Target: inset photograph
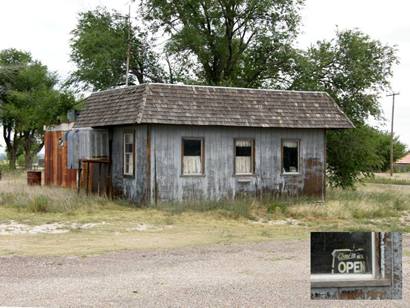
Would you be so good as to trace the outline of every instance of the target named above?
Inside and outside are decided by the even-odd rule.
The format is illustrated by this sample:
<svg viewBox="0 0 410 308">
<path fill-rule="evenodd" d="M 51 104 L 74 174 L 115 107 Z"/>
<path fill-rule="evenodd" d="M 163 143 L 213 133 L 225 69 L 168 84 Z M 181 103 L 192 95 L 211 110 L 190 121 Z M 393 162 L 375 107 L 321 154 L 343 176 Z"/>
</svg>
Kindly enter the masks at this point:
<svg viewBox="0 0 410 308">
<path fill-rule="evenodd" d="M 338 299 L 342 300 L 351 299 L 369 300 L 386 299 L 402 299 L 402 235 L 398 232 L 312 232 L 310 241 L 311 299 Z"/>
</svg>

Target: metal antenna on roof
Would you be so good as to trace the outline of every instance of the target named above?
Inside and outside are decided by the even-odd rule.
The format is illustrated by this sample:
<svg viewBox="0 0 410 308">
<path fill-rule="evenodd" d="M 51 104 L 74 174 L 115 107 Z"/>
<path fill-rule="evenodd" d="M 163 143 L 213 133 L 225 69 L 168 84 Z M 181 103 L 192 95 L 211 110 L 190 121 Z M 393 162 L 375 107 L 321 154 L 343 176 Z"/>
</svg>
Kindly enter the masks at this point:
<svg viewBox="0 0 410 308">
<path fill-rule="evenodd" d="M 126 68 L 126 78 L 125 85 L 128 86 L 129 82 L 129 65 L 130 61 L 131 45 L 130 39 L 131 35 L 131 1 L 129 4 L 128 24 L 128 32 L 127 45 L 127 49 Z"/>
<path fill-rule="evenodd" d="M 393 176 L 393 169 L 394 157 L 393 153 L 394 147 L 394 121 L 395 103 L 395 97 L 401 94 L 398 92 L 394 92 L 391 94 L 387 95 L 387 97 L 391 97 L 393 98 L 392 107 L 391 129 L 390 151 L 390 176 Z"/>
</svg>

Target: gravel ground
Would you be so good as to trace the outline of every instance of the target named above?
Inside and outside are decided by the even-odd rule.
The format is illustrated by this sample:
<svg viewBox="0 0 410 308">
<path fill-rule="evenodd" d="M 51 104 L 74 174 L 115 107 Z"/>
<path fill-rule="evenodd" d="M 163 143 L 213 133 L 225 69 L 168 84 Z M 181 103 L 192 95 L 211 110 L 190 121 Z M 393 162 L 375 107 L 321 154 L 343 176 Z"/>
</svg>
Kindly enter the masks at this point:
<svg viewBox="0 0 410 308">
<path fill-rule="evenodd" d="M 202 247 L 156 252 L 121 252 L 92 257 L 0 257 L 0 305 L 11 306 L 87 306 L 110 307 L 118 306 L 147 307 L 157 306 L 162 307 L 226 306 L 243 307 L 402 307 L 410 304 L 410 286 L 404 282 L 403 301 L 353 301 L 348 302 L 332 301 L 310 301 L 308 241 L 276 241 L 254 244 Z M 410 257 L 404 257 L 403 263 L 404 280 L 409 280 Z M 409 239 L 405 238 L 404 246 L 409 244 Z"/>
</svg>

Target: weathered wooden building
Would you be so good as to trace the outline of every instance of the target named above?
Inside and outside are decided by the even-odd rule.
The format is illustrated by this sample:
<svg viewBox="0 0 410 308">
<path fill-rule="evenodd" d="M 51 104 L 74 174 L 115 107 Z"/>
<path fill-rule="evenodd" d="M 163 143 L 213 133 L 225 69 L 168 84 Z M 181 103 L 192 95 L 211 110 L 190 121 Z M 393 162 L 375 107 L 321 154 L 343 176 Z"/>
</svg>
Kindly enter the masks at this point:
<svg viewBox="0 0 410 308">
<path fill-rule="evenodd" d="M 235 88 L 157 84 L 145 84 L 93 93 L 86 101 L 86 107 L 80 114 L 75 127 L 91 127 L 107 130 L 109 137 L 109 155 L 112 165 L 112 184 L 115 191 L 136 202 L 179 201 L 193 199 L 208 199 L 216 200 L 244 195 L 307 195 L 324 198 L 325 186 L 326 144 L 325 133 L 327 129 L 345 129 L 354 126 L 327 93 L 266 90 Z"/>
</svg>

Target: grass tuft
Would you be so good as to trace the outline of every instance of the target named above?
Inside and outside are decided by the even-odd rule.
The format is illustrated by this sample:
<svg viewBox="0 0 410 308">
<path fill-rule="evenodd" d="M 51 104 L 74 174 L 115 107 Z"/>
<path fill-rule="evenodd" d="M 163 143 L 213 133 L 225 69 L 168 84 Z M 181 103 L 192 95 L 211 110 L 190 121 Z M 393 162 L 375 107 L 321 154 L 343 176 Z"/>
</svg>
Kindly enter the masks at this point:
<svg viewBox="0 0 410 308">
<path fill-rule="evenodd" d="M 49 211 L 49 201 L 48 197 L 43 195 L 39 195 L 39 196 L 34 197 L 34 199 L 29 202 L 27 206 L 27 209 L 32 212 L 35 213 L 45 213 Z"/>
</svg>

